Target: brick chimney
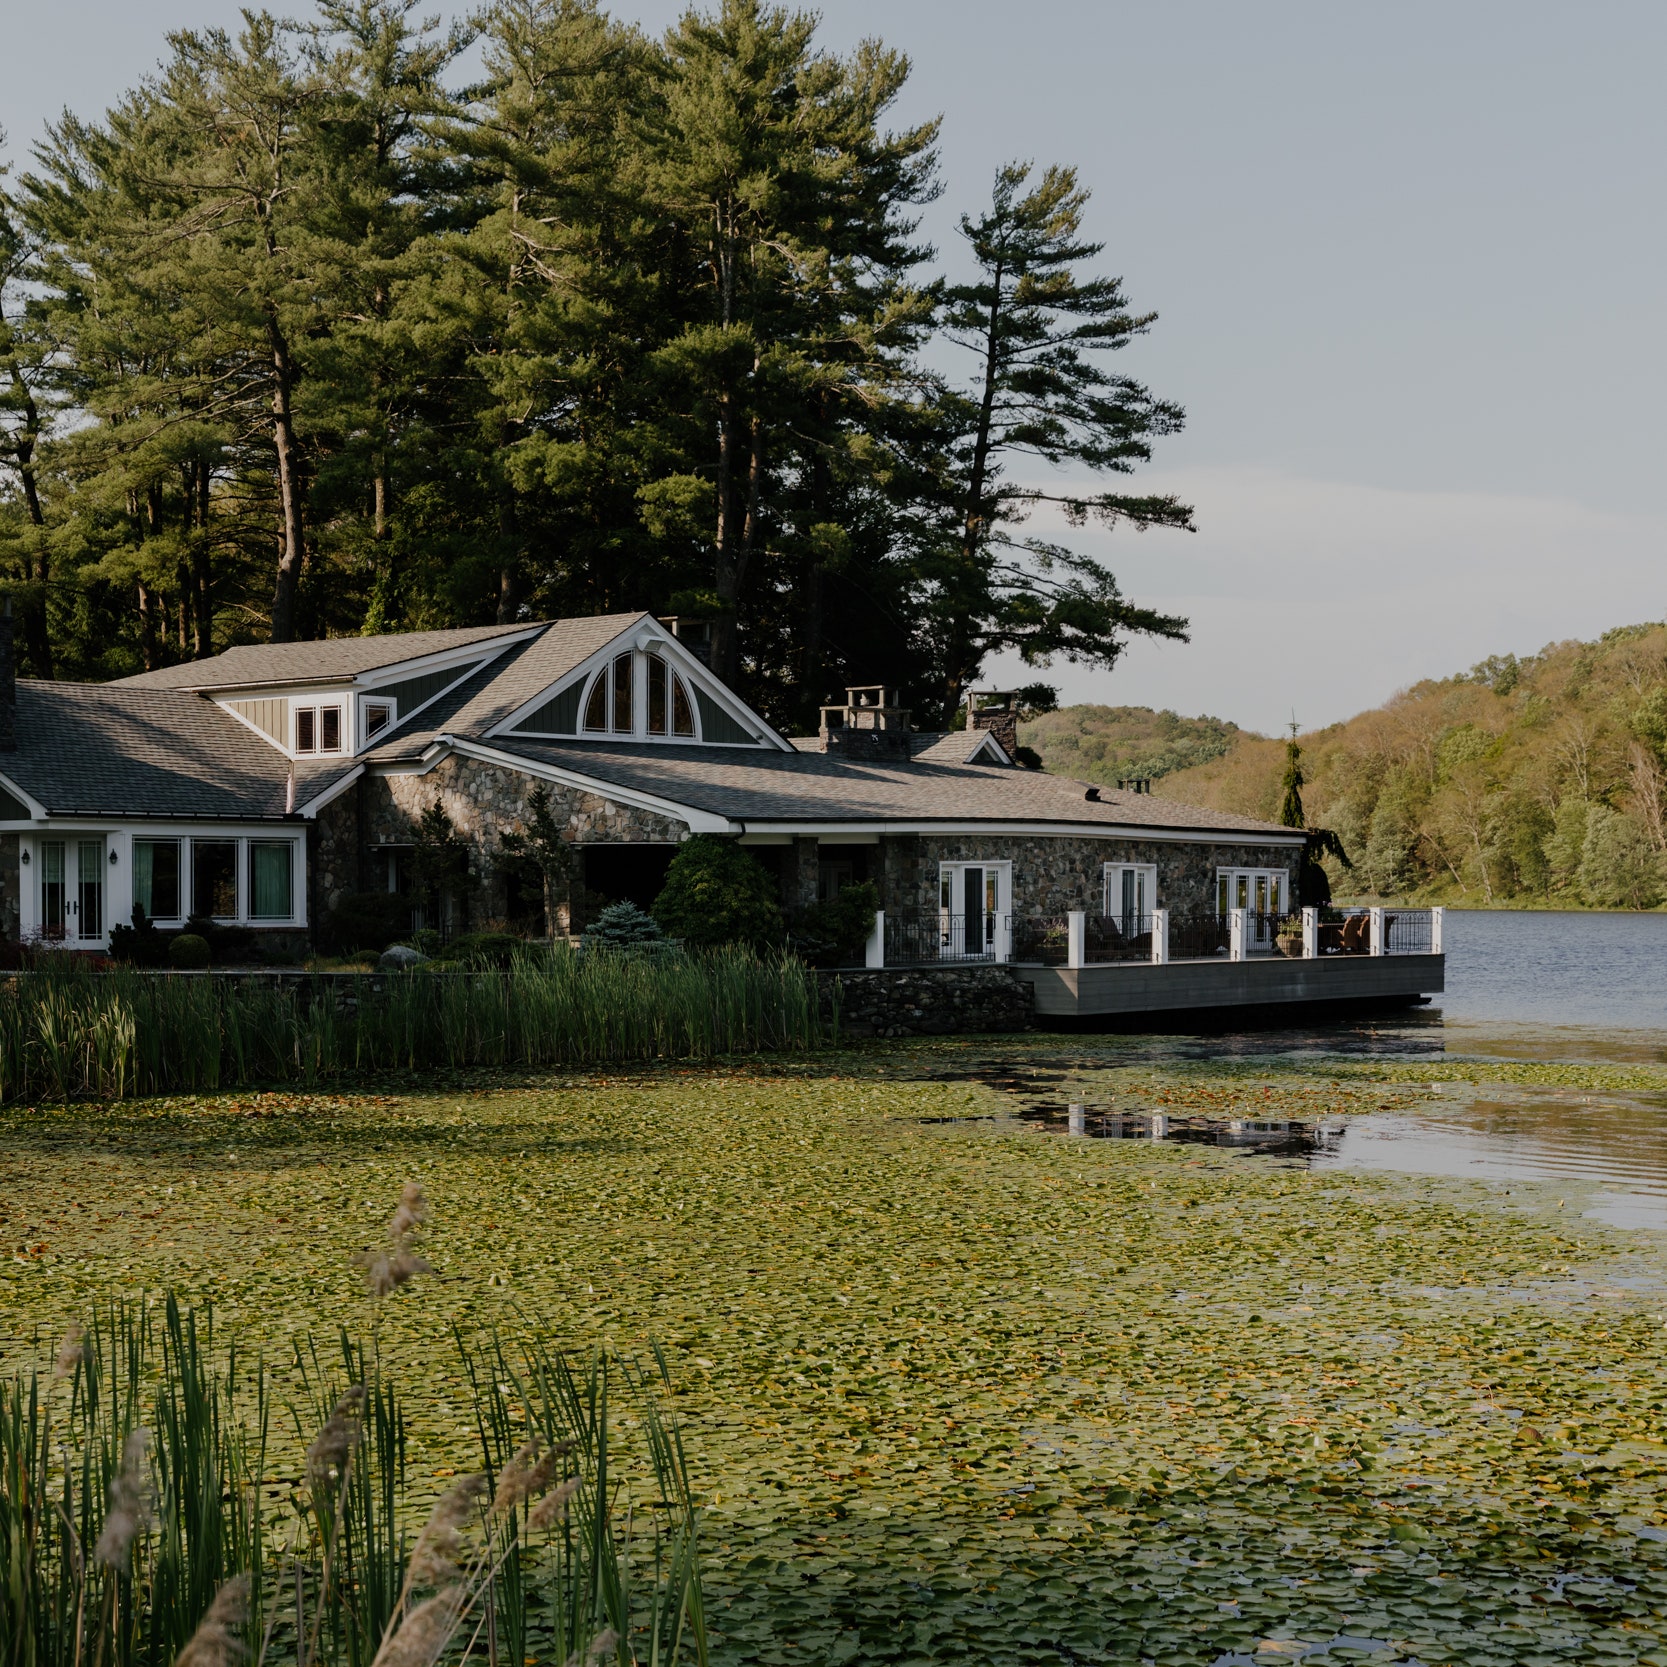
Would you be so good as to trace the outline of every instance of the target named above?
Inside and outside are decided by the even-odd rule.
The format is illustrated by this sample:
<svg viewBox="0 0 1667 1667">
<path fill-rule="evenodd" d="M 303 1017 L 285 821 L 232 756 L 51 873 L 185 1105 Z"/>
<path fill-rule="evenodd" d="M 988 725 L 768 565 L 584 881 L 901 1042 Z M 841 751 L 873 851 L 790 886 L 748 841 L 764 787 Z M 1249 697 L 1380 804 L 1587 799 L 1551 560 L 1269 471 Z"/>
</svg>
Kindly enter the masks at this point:
<svg viewBox="0 0 1667 1667">
<path fill-rule="evenodd" d="M 1018 746 L 1017 727 L 1018 717 L 1016 693 L 993 691 L 972 691 L 968 697 L 967 730 L 980 730 L 990 732 L 1011 757 Z"/>
<path fill-rule="evenodd" d="M 17 745 L 17 690 L 13 606 L 11 598 L 7 596 L 0 610 L 0 752 L 15 752 Z"/>
<path fill-rule="evenodd" d="M 874 757 L 908 758 L 911 754 L 910 712 L 897 704 L 898 691 L 880 686 L 847 687 L 845 704 L 822 706 L 819 734 L 822 750 Z"/>
</svg>

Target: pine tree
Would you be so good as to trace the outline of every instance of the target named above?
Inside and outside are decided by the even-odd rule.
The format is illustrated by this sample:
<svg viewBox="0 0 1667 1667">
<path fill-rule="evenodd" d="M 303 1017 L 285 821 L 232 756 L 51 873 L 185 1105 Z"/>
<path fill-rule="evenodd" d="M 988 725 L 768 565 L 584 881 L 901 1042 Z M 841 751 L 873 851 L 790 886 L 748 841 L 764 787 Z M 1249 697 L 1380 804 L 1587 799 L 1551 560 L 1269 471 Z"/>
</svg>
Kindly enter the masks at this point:
<svg viewBox="0 0 1667 1667">
<path fill-rule="evenodd" d="M 952 709 L 985 656 L 999 648 L 1015 648 L 1032 664 L 1056 655 L 1110 666 L 1129 632 L 1185 640 L 1185 620 L 1135 607 L 1123 598 L 1112 575 L 1100 564 L 1047 540 L 1018 538 L 1014 528 L 1040 505 L 1058 506 L 1071 522 L 1192 528 L 1192 510 L 1171 496 L 1045 488 L 1016 478 L 1014 465 L 1024 459 L 1098 474 L 1125 474 L 1150 458 L 1153 439 L 1179 431 L 1185 414 L 1131 378 L 1110 373 L 1096 359 L 1147 332 L 1157 315 L 1130 313 L 1118 278 L 1080 276 L 1078 268 L 1104 250 L 1081 232 L 1088 197 L 1072 168 L 1050 167 L 1029 190 L 1030 164 L 1012 163 L 998 171 L 990 210 L 959 223 L 979 275 L 947 290 L 946 337 L 974 357 L 977 369 L 968 392 L 957 400 L 954 460 L 956 537 L 939 568 L 940 622 L 947 644 L 947 703 Z"/>
</svg>

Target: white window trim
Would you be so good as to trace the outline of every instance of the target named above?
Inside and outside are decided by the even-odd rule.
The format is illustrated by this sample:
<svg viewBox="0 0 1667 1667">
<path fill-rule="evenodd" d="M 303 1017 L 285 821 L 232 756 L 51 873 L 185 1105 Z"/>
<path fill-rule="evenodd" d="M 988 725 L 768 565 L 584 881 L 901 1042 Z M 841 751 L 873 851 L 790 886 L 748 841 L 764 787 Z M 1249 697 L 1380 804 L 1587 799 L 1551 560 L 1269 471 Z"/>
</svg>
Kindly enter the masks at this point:
<svg viewBox="0 0 1667 1667">
<path fill-rule="evenodd" d="M 401 721 L 396 697 L 388 696 L 379 696 L 371 692 L 361 694 L 355 703 L 357 718 L 357 729 L 355 751 L 361 750 L 396 729 Z M 387 721 L 373 733 L 369 727 L 369 714 L 372 707 L 379 707 L 387 711 Z"/>
<path fill-rule="evenodd" d="M 1290 911 L 1290 871 L 1286 869 L 1230 867 L 1222 866 L 1217 869 L 1215 892 L 1211 906 L 1219 916 L 1221 912 L 1221 885 L 1224 878 L 1229 886 L 1228 903 L 1229 910 L 1237 907 L 1234 882 L 1241 878 L 1248 882 L 1253 900 L 1255 883 L 1259 879 L 1267 879 L 1275 883 L 1276 890 L 1270 899 L 1272 906 L 1270 913 L 1284 914 Z"/>
<path fill-rule="evenodd" d="M 292 824 L 252 830 L 246 825 L 155 823 L 114 827 L 89 823 L 54 824 L 20 833 L 20 853 L 29 852 L 29 864 L 20 867 L 19 932 L 26 941 L 39 937 L 41 929 L 39 881 L 42 842 L 61 840 L 70 845 L 78 839 L 100 837 L 105 841 L 104 934 L 97 940 L 67 940 L 69 947 L 96 950 L 107 947 L 111 927 L 130 924 L 134 905 L 134 840 L 175 840 L 181 845 L 181 914 L 153 920 L 160 929 L 177 930 L 189 919 L 191 902 L 191 841 L 236 844 L 238 910 L 234 916 L 215 916 L 215 924 L 243 926 L 259 930 L 296 930 L 308 927 L 305 834 Z M 291 847 L 291 915 L 286 918 L 251 916 L 252 892 L 249 843 L 288 843 Z"/>
<path fill-rule="evenodd" d="M 290 752 L 295 758 L 342 757 L 351 755 L 348 704 L 345 693 L 334 698 L 314 697 L 290 700 Z M 332 708 L 338 713 L 337 746 L 327 749 L 321 745 L 322 713 Z M 314 714 L 315 746 L 304 751 L 299 746 L 300 717 L 307 712 Z"/>
</svg>

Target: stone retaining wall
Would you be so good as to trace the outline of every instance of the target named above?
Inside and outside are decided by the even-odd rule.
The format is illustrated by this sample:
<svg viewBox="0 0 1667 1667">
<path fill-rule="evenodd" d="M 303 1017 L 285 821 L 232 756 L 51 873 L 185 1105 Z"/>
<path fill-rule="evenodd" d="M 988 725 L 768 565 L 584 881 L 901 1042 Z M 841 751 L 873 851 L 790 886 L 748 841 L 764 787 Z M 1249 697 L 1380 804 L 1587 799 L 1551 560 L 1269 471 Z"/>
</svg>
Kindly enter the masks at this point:
<svg viewBox="0 0 1667 1667">
<path fill-rule="evenodd" d="M 1016 1031 L 1033 1027 L 1033 990 L 1010 967 L 983 965 L 964 967 L 894 968 L 820 974 L 825 984 L 837 976 L 842 985 L 841 1034 L 848 1039 Z"/>
</svg>

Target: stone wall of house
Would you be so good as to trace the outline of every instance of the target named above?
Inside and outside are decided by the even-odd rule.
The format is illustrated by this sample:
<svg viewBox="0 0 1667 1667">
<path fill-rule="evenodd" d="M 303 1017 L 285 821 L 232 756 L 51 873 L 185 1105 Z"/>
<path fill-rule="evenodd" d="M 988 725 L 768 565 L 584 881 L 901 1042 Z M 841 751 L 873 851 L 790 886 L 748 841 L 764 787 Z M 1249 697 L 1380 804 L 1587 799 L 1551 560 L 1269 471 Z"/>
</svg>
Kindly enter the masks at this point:
<svg viewBox="0 0 1667 1667">
<path fill-rule="evenodd" d="M 17 833 L 0 834 L 0 939 L 16 943 L 21 933 L 20 901 L 21 897 L 20 838 Z"/>
<path fill-rule="evenodd" d="M 363 888 L 362 859 L 367 848 L 382 844 L 409 846 L 419 817 L 438 800 L 454 827 L 474 848 L 476 874 L 482 885 L 469 906 L 472 920 L 501 918 L 505 910 L 503 878 L 497 870 L 502 834 L 527 825 L 529 799 L 540 779 L 499 765 L 453 755 L 425 774 L 366 777 L 320 813 L 315 848 L 317 883 L 316 907 L 325 912 L 346 894 Z M 545 782 L 553 815 L 576 846 L 610 843 L 677 844 L 688 836 L 687 825 L 675 819 L 630 807 L 592 793 Z"/>
<path fill-rule="evenodd" d="M 978 966 L 904 968 L 819 974 L 825 987 L 838 977 L 841 995 L 841 1035 L 850 1039 L 967 1033 L 1013 1032 L 1033 1026 L 1033 988 L 1004 966 Z"/>
<path fill-rule="evenodd" d="M 1294 889 L 1299 853 L 1291 848 L 1225 841 L 1191 843 L 1056 836 L 991 834 L 987 835 L 920 836 L 908 842 L 910 849 L 898 851 L 895 863 L 887 850 L 887 909 L 936 911 L 938 865 L 943 862 L 1010 860 L 1012 864 L 1012 899 L 1014 916 L 1060 916 L 1072 910 L 1098 911 L 1103 905 L 1103 868 L 1106 863 L 1154 864 L 1157 871 L 1157 903 L 1178 915 L 1210 913 L 1215 907 L 1217 869 L 1224 867 L 1288 869 Z"/>
</svg>

